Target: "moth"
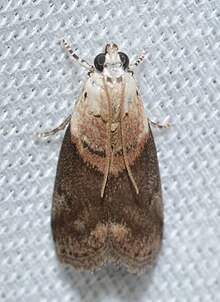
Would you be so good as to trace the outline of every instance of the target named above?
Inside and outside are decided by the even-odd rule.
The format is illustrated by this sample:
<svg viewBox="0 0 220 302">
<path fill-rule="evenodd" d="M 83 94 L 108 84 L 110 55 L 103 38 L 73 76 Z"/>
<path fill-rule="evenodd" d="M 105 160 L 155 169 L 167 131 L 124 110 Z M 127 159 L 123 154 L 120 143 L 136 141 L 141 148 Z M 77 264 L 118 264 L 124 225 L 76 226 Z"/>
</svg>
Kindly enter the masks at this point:
<svg viewBox="0 0 220 302">
<path fill-rule="evenodd" d="M 73 111 L 60 126 L 52 131 L 34 134 L 40 137 L 54 134 L 68 126 L 63 140 L 58 163 L 53 197 L 51 225 L 57 254 L 61 261 L 70 265 L 79 270 L 94 271 L 110 261 L 126 267 L 131 272 L 140 272 L 153 263 L 160 249 L 163 232 L 163 208 L 160 177 L 156 149 L 150 126 L 161 128 L 166 128 L 170 124 L 160 125 L 149 120 L 145 113 L 139 90 L 134 74 L 134 70 L 143 59 L 143 53 L 134 64 L 129 64 L 129 59 L 127 55 L 119 50 L 117 44 L 107 44 L 104 52 L 97 55 L 94 60 L 94 66 L 79 58 L 64 39 L 62 39 L 63 46 L 68 50 L 72 57 L 88 70 Z"/>
</svg>

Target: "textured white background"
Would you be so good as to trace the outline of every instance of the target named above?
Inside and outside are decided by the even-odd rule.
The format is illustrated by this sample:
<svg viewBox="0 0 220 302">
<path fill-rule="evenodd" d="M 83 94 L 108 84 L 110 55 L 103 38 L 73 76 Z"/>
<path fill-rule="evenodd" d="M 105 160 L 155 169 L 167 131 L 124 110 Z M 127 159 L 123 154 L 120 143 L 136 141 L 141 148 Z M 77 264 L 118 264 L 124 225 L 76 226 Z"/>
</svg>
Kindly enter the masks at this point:
<svg viewBox="0 0 220 302">
<path fill-rule="evenodd" d="M 65 301 L 145 301 L 216 302 L 220 301 L 220 180 L 219 172 L 220 140 L 219 127 L 220 75 L 220 15 L 219 0 L 167 0 L 147 1 L 129 0 L 125 1 L 23 0 L 0 0 L 0 135 L 1 152 L 0 203 L 0 301 Z M 137 71 L 141 91 L 147 114 L 154 120 L 161 121 L 168 115 L 173 123 L 172 128 L 167 130 L 153 130 L 158 150 L 165 205 L 165 231 L 162 251 L 154 269 L 141 276 L 130 275 L 123 269 L 108 267 L 95 274 L 80 273 L 59 263 L 55 255 L 50 228 L 50 206 L 57 161 L 63 133 L 44 139 L 32 137 L 34 131 L 44 131 L 55 127 L 71 112 L 79 90 L 79 85 L 87 72 L 70 58 L 59 44 L 60 37 L 65 37 L 80 56 L 92 63 L 95 55 L 102 51 L 107 42 L 114 42 L 134 60 L 143 49 L 148 55 Z"/>
</svg>

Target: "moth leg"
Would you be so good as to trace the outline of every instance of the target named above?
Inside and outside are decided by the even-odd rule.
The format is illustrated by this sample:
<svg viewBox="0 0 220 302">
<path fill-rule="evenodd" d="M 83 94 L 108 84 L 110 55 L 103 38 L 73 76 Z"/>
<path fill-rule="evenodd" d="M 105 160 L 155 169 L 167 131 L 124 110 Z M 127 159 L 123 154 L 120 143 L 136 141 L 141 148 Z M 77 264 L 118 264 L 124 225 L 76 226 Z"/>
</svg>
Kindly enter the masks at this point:
<svg viewBox="0 0 220 302">
<path fill-rule="evenodd" d="M 169 123 L 163 124 L 159 124 L 154 122 L 149 119 L 148 120 L 149 122 L 152 127 L 157 128 L 163 129 L 164 128 L 168 128 L 172 125 Z"/>
<path fill-rule="evenodd" d="M 45 137 L 50 135 L 54 135 L 57 132 L 63 130 L 70 121 L 72 115 L 69 115 L 58 127 L 50 131 L 41 133 L 35 133 L 32 135 L 40 137 Z"/>
<path fill-rule="evenodd" d="M 93 70 L 94 68 L 93 66 L 88 63 L 83 59 L 79 58 L 77 54 L 76 54 L 65 40 L 64 38 L 61 38 L 61 42 L 62 42 L 64 47 L 66 48 L 73 58 L 79 62 L 79 64 L 86 68 L 90 70 Z"/>
<path fill-rule="evenodd" d="M 144 52 L 141 53 L 141 54 L 134 64 L 129 65 L 129 71 L 134 71 L 134 70 L 143 60 L 145 56 Z"/>
</svg>

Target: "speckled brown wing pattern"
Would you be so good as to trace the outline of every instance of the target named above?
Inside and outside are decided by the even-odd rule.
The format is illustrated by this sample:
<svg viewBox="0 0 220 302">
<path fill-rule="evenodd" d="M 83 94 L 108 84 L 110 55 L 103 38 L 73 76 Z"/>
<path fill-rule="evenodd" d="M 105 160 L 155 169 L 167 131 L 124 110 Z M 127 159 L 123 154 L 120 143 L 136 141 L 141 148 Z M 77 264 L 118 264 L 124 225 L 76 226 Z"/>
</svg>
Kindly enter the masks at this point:
<svg viewBox="0 0 220 302">
<path fill-rule="evenodd" d="M 109 261 L 113 261 L 124 265 L 132 272 L 138 272 L 144 269 L 153 262 L 160 248 L 163 230 L 163 209 L 159 171 L 156 150 L 151 130 L 142 151 L 131 167 L 132 172 L 139 189 L 139 194 L 136 193 L 128 175 L 126 169 L 117 176 L 109 175 L 103 199 L 100 195 L 100 191 L 103 180 L 103 174 L 97 170 L 85 164 L 78 152 L 76 146 L 72 141 L 69 126 L 64 137 L 59 159 L 55 184 L 52 209 L 52 231 L 57 253 L 60 260 L 71 265 L 77 269 L 93 271 Z"/>
</svg>

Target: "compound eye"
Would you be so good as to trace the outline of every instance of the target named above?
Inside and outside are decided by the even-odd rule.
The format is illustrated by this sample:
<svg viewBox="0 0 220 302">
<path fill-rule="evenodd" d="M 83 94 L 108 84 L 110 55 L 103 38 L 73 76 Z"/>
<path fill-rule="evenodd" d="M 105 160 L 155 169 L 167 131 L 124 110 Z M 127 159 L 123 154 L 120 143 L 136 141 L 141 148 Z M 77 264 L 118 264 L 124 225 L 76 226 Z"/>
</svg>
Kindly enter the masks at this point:
<svg viewBox="0 0 220 302">
<path fill-rule="evenodd" d="M 120 59 L 122 63 L 124 69 L 128 68 L 129 64 L 129 60 L 128 56 L 124 53 L 123 52 L 119 52 Z"/>
<path fill-rule="evenodd" d="M 96 69 L 101 72 L 102 70 L 103 72 L 103 69 L 105 61 L 105 53 L 101 53 L 97 55 L 94 60 L 94 64 Z"/>
</svg>

